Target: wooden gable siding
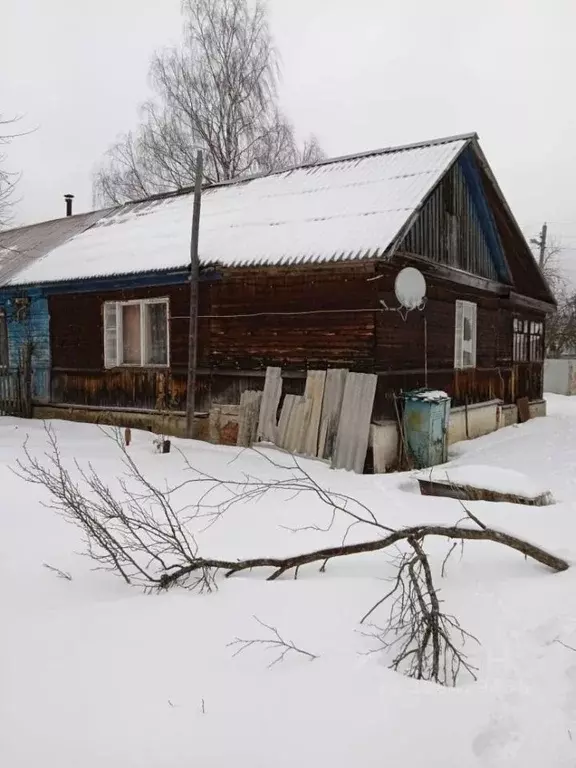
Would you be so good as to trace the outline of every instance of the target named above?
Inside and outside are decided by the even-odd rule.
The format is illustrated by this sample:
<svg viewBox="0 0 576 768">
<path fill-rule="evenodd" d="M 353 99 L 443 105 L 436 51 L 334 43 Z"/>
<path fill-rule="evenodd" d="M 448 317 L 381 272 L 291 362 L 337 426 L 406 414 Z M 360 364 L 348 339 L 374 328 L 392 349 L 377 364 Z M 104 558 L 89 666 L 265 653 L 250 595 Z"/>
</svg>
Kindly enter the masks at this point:
<svg viewBox="0 0 576 768">
<path fill-rule="evenodd" d="M 429 198 L 400 246 L 400 250 L 420 255 L 435 262 L 460 269 L 491 280 L 498 280 L 498 273 L 471 193 L 460 163 L 456 162 L 440 182 Z"/>
<path fill-rule="evenodd" d="M 500 239 L 503 245 L 514 286 L 514 290 L 521 295 L 550 303 L 551 299 L 549 292 L 531 251 L 521 234 L 500 201 L 492 184 L 488 178 L 484 170 L 480 171 L 484 192 L 494 216 Z M 549 309 L 554 309 L 552 304 Z"/>
</svg>

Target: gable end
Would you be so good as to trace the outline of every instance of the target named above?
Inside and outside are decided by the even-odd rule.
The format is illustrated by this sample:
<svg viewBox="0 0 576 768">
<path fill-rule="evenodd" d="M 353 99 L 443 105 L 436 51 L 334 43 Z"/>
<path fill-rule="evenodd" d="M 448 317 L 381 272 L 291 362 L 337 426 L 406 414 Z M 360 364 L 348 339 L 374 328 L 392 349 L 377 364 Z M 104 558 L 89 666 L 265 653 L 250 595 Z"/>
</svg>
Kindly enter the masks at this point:
<svg viewBox="0 0 576 768">
<path fill-rule="evenodd" d="M 429 196 L 416 219 L 400 244 L 399 251 L 418 255 L 436 263 L 455 268 L 489 280 L 510 285 L 511 280 L 498 230 L 484 191 L 471 149 L 467 147 L 440 180 Z"/>
</svg>

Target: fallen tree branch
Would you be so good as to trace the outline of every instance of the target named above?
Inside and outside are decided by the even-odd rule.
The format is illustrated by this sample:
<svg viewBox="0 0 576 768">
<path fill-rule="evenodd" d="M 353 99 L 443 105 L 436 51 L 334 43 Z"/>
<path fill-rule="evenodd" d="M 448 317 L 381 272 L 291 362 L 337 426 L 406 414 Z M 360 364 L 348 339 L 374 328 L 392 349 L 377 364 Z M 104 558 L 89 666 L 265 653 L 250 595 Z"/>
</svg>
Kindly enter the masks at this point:
<svg viewBox="0 0 576 768">
<path fill-rule="evenodd" d="M 393 588 L 364 615 L 362 623 L 390 597 L 392 603 L 390 619 L 384 630 L 379 630 L 382 647 L 396 646 L 392 666 L 412 676 L 452 685 L 463 668 L 474 676 L 473 668 L 451 636 L 459 637 L 462 645 L 471 635 L 461 628 L 456 618 L 444 613 L 433 582 L 429 559 L 423 548 L 425 537 L 441 537 L 452 544 L 439 572 L 444 575 L 446 563 L 457 542 L 490 541 L 513 550 L 559 573 L 569 568 L 569 562 L 540 547 L 511 534 L 488 527 L 461 503 L 470 527 L 461 526 L 462 519 L 451 525 L 412 525 L 396 529 L 388 527 L 372 509 L 352 497 L 325 489 L 297 462 L 287 467 L 259 454 L 281 473 L 280 479 L 263 480 L 246 475 L 238 480 L 217 478 L 184 462 L 193 475 L 175 486 L 162 489 L 150 481 L 130 455 L 119 430 L 111 436 L 121 453 L 124 473 L 115 479 L 116 487 L 107 485 L 90 463 L 85 468 L 76 462 L 64 463 L 54 431 L 47 426 L 48 451 L 43 462 L 24 449 L 27 462 L 17 461 L 16 475 L 28 482 L 42 486 L 51 494 L 47 505 L 81 530 L 85 544 L 85 553 L 101 568 L 120 574 L 127 583 L 142 586 L 148 590 L 166 589 L 177 584 L 201 591 L 215 589 L 220 571 L 226 578 L 252 569 L 268 569 L 267 578 L 271 582 L 290 572 L 296 580 L 303 566 L 318 563 L 321 572 L 332 559 L 388 550 L 391 546 L 399 551 Z M 350 523 L 339 545 L 285 557 L 266 557 L 233 560 L 202 557 L 196 537 L 198 523 L 205 529 L 235 505 L 262 500 L 270 494 L 279 494 L 282 500 L 308 492 L 330 513 L 326 526 L 307 521 L 305 528 L 328 532 L 338 515 Z M 274 627 L 258 622 L 273 634 L 269 639 L 233 640 L 238 652 L 257 644 L 279 649 L 279 662 L 290 651 L 317 658 L 282 638 Z M 353 526 L 366 525 L 365 532 L 372 531 L 377 537 L 351 544 L 346 539 Z M 186 495 L 184 507 L 176 504 L 178 493 Z"/>
<path fill-rule="evenodd" d="M 489 528 L 474 529 L 455 526 L 431 525 L 404 527 L 382 538 L 353 544 L 327 548 L 285 558 L 266 557 L 235 561 L 199 558 L 160 577 L 159 586 L 165 588 L 199 569 L 210 568 L 226 571 L 226 578 L 242 571 L 258 568 L 274 568 L 273 572 L 267 579 L 273 581 L 291 569 L 316 562 L 329 560 L 335 558 L 383 550 L 401 541 L 417 540 L 427 536 L 438 536 L 454 540 L 491 541 L 515 550 L 559 573 L 569 568 L 568 562 L 547 551 L 520 538 Z"/>
<path fill-rule="evenodd" d="M 278 656 L 267 666 L 270 668 L 283 661 L 288 653 L 293 652 L 305 656 L 311 661 L 319 658 L 318 655 L 314 654 L 295 645 L 293 641 L 284 639 L 279 633 L 277 628 L 269 625 L 262 621 L 257 616 L 253 616 L 255 621 L 271 633 L 271 637 L 267 638 L 248 639 L 236 638 L 228 644 L 228 647 L 236 647 L 236 650 L 232 656 L 236 656 L 251 647 L 258 645 L 264 646 L 278 651 Z"/>
<path fill-rule="evenodd" d="M 42 565 L 47 569 L 56 574 L 57 577 L 70 581 L 73 579 L 70 573 L 62 570 L 49 564 L 44 562 Z"/>
<path fill-rule="evenodd" d="M 388 620 L 384 627 L 374 626 L 374 631 L 366 634 L 379 641 L 379 646 L 367 653 L 383 650 L 395 652 L 389 667 L 415 679 L 432 681 L 442 685 L 455 686 L 461 672 L 465 671 L 475 681 L 477 668 L 469 662 L 463 648 L 466 641 L 471 639 L 478 642 L 470 633 L 463 629 L 456 618 L 443 610 L 438 593 L 433 581 L 432 570 L 421 540 L 411 537 L 408 541 L 412 551 L 404 552 L 399 559 L 393 588 L 363 617 L 362 622 L 384 601 L 392 598 Z M 453 636 L 460 639 L 459 645 L 454 641 Z"/>
</svg>

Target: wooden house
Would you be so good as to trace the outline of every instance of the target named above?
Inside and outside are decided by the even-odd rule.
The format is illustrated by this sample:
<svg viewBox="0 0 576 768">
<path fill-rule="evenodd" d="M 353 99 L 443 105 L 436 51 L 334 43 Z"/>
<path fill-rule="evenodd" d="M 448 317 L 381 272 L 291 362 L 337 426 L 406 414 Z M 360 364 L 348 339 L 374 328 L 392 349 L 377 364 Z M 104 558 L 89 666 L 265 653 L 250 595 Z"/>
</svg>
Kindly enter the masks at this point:
<svg viewBox="0 0 576 768">
<path fill-rule="evenodd" d="M 205 413 L 237 404 L 244 389 L 262 389 L 266 366 L 282 367 L 285 392 L 302 393 L 307 370 L 340 367 L 379 376 L 372 421 L 383 424 L 394 415 L 394 395 L 423 385 L 448 391 L 454 408 L 473 409 L 477 403 L 495 411 L 508 408 L 510 420 L 518 398 L 528 398 L 535 412 L 542 412 L 543 338 L 546 314 L 554 309 L 554 299 L 480 149 L 476 134 L 471 134 L 328 160 L 265 176 L 210 186 L 204 190 L 201 213 L 197 408 Z M 49 322 L 35 325 L 34 301 L 22 325 L 33 342 L 50 346 L 49 382 L 37 400 L 76 418 L 101 418 L 128 424 L 152 423 L 158 414 L 172 413 L 168 429 L 175 432 L 185 404 L 189 302 L 189 248 L 193 192 L 187 190 L 121 206 L 98 216 L 93 223 L 18 271 L 0 291 L 0 308 L 17 292 L 21 298 L 40 296 Z M 393 285 L 400 268 L 415 265 L 427 279 L 426 300 L 417 310 L 400 312 Z M 20 336 L 8 330 L 11 360 L 16 359 Z M 228 427 L 214 439 L 232 440 L 234 431 Z"/>
<path fill-rule="evenodd" d="M 9 284 L 19 273 L 74 236 L 85 230 L 105 214 L 106 210 L 74 215 L 69 215 L 61 219 L 48 221 L 0 232 L 0 288 L 2 295 L 0 302 L 0 414 L 2 410 L 2 396 L 18 388 L 13 378 L 21 364 L 24 354 L 29 355 L 34 373 L 30 383 L 30 393 L 36 402 L 50 402 L 50 372 L 51 368 L 48 303 L 40 286 L 28 286 L 24 289 L 19 286 Z"/>
</svg>

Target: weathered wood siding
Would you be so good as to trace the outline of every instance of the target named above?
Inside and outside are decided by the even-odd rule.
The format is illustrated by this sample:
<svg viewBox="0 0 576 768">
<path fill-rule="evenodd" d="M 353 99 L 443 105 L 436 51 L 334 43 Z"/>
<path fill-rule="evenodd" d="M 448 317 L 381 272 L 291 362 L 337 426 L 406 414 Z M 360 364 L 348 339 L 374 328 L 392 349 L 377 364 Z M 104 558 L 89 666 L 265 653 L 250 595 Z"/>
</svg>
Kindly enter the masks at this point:
<svg viewBox="0 0 576 768">
<path fill-rule="evenodd" d="M 226 270 L 220 281 L 200 284 L 198 372 L 197 386 L 198 409 L 206 409 L 210 403 L 237 403 L 246 388 L 262 389 L 266 366 L 277 365 L 292 375 L 284 390 L 302 394 L 307 369 L 342 365 L 357 370 L 371 370 L 373 366 L 374 313 L 375 287 L 369 278 L 374 275 L 374 264 L 361 263 L 282 268 Z M 49 298 L 53 355 L 52 402 L 112 407 L 157 409 L 163 407 L 181 410 L 185 405 L 188 338 L 189 285 L 79 294 L 54 295 Z M 167 296 L 170 300 L 170 369 L 120 367 L 104 370 L 102 305 L 106 301 L 156 297 Z"/>
<path fill-rule="evenodd" d="M 371 309 L 375 307 L 375 288 L 370 279 L 374 274 L 374 265 L 370 263 L 332 264 L 285 267 L 225 270 L 222 281 L 210 285 L 212 313 L 215 317 L 210 322 L 210 341 L 209 366 L 216 370 L 237 369 L 251 371 L 279 365 L 285 370 L 298 370 L 335 365 L 370 371 L 373 365 L 374 317 Z"/>
<path fill-rule="evenodd" d="M 175 286 L 163 286 L 96 293 L 86 293 L 55 295 L 49 297 L 49 309 L 51 318 L 50 333 L 52 352 L 52 402 L 112 407 L 183 410 L 185 404 L 188 346 L 189 286 L 183 284 Z M 104 370 L 103 329 L 103 302 L 168 296 L 170 303 L 170 368 L 138 368 L 122 367 Z M 200 318 L 198 360 L 200 366 L 205 364 L 209 341 L 209 320 Z M 200 315 L 210 315 L 210 292 L 206 283 L 200 283 Z M 207 382 L 199 379 L 197 387 L 201 408 L 206 399 Z"/>
<path fill-rule="evenodd" d="M 394 280 L 400 268 L 414 258 L 404 255 L 391 264 L 358 262 L 271 268 L 224 270 L 220 281 L 200 284 L 198 407 L 201 411 L 216 403 L 239 403 L 242 392 L 248 389 L 262 390 L 266 366 L 281 366 L 284 374 L 284 393 L 303 393 L 307 370 L 335 367 L 379 374 L 374 418 L 393 415 L 392 393 L 425 385 L 427 368 L 429 386 L 446 390 L 457 404 L 500 398 L 509 403 L 524 395 L 536 400 L 542 393 L 542 363 L 512 364 L 512 322 L 514 308 L 508 299 L 488 290 L 455 283 L 438 273 L 440 266 L 415 262 L 427 275 L 428 301 L 424 312 L 412 311 L 404 321 L 397 311 L 384 311 L 380 301 L 395 309 Z M 178 286 L 49 297 L 53 356 L 52 402 L 125 408 L 181 410 L 185 409 L 189 286 L 184 284 Z M 103 369 L 102 306 L 104 301 L 168 296 L 170 300 L 170 369 L 127 368 Z M 477 368 L 463 371 L 454 371 L 455 300 L 472 300 L 478 305 Z M 523 313 L 530 319 L 541 320 L 543 315 Z"/>
<path fill-rule="evenodd" d="M 482 222 L 460 163 L 456 162 L 432 193 L 401 245 L 403 250 L 424 256 L 432 261 L 454 267 L 493 280 L 498 280 L 499 275 Z"/>
<path fill-rule="evenodd" d="M 543 362 L 514 363 L 512 359 L 512 326 L 515 309 L 507 299 L 482 290 L 449 282 L 434 275 L 434 269 L 431 264 L 425 271 L 427 283 L 427 302 L 423 311 L 411 311 L 404 320 L 396 310 L 377 314 L 375 336 L 375 370 L 379 377 L 375 417 L 390 416 L 393 412 L 392 393 L 425 386 L 427 373 L 428 386 L 445 390 L 452 396 L 454 405 L 478 402 L 498 398 L 508 403 L 515 402 L 518 397 L 526 396 L 533 400 L 542 397 Z M 477 303 L 477 363 L 474 369 L 454 370 L 455 314 L 456 299 L 465 299 Z M 398 305 L 393 291 L 395 277 L 402 263 L 410 263 L 406 258 L 398 264 L 391 265 L 383 264 L 377 268 L 381 278 L 377 282 L 380 297 L 390 308 Z M 522 316 L 527 319 L 542 320 L 543 314 L 524 312 Z"/>
<path fill-rule="evenodd" d="M 50 378 L 51 356 L 49 333 L 49 314 L 47 300 L 38 289 L 26 290 L 3 288 L 0 297 L 0 305 L 5 311 L 7 322 L 9 361 L 11 371 L 16 372 L 20 365 L 23 352 L 29 347 L 31 348 L 32 377 L 31 381 L 32 395 L 37 401 L 48 401 L 50 393 Z"/>
</svg>

